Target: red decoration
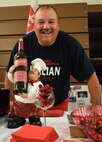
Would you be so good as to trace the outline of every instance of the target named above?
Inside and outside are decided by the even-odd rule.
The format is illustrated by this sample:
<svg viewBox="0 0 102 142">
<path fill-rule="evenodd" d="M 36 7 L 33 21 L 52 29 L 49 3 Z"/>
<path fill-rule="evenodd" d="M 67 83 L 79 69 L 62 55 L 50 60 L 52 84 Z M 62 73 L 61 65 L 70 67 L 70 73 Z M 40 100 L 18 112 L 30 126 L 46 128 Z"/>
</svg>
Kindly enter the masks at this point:
<svg viewBox="0 0 102 142">
<path fill-rule="evenodd" d="M 29 13 L 27 25 L 27 29 L 26 34 L 34 30 L 34 14 L 37 8 L 38 8 L 38 4 L 37 0 L 32 0 Z"/>
</svg>

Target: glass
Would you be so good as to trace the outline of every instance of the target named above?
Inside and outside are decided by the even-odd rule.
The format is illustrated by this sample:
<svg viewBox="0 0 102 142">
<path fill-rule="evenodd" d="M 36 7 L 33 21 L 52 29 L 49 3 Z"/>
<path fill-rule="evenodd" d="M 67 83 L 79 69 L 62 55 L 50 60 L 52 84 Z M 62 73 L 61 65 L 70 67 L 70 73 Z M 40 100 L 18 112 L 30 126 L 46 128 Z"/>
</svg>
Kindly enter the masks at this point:
<svg viewBox="0 0 102 142">
<path fill-rule="evenodd" d="M 36 107 L 40 108 L 41 110 L 42 108 L 44 121 L 44 126 L 46 126 L 46 113 L 47 109 L 51 108 L 53 105 L 55 101 L 55 98 L 52 87 L 46 85 L 40 88 L 38 93 L 36 95 L 35 103 Z"/>
<path fill-rule="evenodd" d="M 102 106 L 82 106 L 72 112 L 71 115 L 74 121 L 75 125 L 81 129 L 86 135 L 88 137 L 92 139 L 93 141 L 102 142 Z"/>
</svg>

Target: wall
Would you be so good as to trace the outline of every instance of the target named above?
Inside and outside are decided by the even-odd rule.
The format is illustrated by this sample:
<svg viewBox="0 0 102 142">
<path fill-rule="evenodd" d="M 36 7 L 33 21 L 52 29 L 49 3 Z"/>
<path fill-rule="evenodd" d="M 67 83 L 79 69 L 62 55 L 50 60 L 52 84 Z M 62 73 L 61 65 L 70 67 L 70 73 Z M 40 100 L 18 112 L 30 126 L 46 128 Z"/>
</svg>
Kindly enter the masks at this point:
<svg viewBox="0 0 102 142">
<path fill-rule="evenodd" d="M 88 5 L 93 4 L 102 4 L 102 0 L 38 0 L 38 3 L 41 4 L 49 4 L 64 3 L 74 3 L 87 2 L 87 4 L 90 4 Z M 0 7 L 13 6 L 26 5 L 30 5 L 31 1 L 32 0 L 0 0 Z"/>
</svg>

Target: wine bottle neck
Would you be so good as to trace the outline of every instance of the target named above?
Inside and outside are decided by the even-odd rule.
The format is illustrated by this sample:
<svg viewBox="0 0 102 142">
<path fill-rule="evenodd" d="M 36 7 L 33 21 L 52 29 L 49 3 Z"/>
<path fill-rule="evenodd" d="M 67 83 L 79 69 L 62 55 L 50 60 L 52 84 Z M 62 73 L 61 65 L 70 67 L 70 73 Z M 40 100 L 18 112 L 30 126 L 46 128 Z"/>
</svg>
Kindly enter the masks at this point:
<svg viewBox="0 0 102 142">
<path fill-rule="evenodd" d="M 19 45 L 18 52 L 25 50 L 24 49 L 24 47 L 23 40 L 21 40 L 19 41 Z"/>
</svg>

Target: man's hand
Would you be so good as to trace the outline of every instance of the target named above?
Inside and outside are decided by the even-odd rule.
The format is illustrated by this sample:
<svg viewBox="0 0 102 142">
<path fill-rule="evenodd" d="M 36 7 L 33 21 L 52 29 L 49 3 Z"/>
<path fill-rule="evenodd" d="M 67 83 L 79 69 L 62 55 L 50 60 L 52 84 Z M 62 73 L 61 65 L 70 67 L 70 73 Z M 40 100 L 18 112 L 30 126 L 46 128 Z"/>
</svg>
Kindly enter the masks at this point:
<svg viewBox="0 0 102 142">
<path fill-rule="evenodd" d="M 27 98 L 28 96 L 28 94 L 23 92 L 21 93 L 19 93 L 17 94 L 23 98 Z"/>
</svg>

